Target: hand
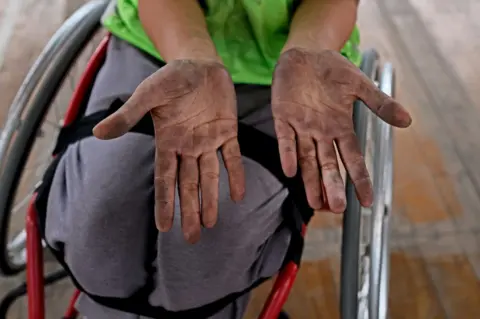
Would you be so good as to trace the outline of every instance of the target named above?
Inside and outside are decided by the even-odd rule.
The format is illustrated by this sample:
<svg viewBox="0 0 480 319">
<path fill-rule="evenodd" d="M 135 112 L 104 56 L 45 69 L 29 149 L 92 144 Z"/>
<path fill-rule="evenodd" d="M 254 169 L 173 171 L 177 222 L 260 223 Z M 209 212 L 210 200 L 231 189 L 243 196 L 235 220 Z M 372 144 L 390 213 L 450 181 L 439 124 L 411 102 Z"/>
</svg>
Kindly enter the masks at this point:
<svg viewBox="0 0 480 319">
<path fill-rule="evenodd" d="M 379 90 L 371 80 L 340 54 L 334 51 L 325 51 L 317 53 L 296 49 L 292 49 L 283 53 L 279 60 L 274 73 L 272 88 L 272 108 L 283 171 L 290 178 L 296 174 L 298 160 L 309 204 L 315 210 L 327 205 L 332 212 L 341 213 L 346 209 L 345 191 L 336 156 L 335 144 L 345 167 L 355 187 L 360 203 L 364 206 L 371 206 L 373 199 L 373 190 L 367 169 L 355 135 L 352 118 L 354 101 L 360 99 L 378 116 L 387 123 L 399 127 L 408 127 L 411 123 L 410 115 L 400 104 Z"/>
<path fill-rule="evenodd" d="M 154 123 L 156 152 L 155 161 L 155 215 L 157 228 L 164 232 L 170 230 L 173 222 L 175 189 L 178 175 L 178 180 L 183 233 L 188 242 L 194 243 L 199 240 L 202 223 L 205 227 L 213 227 L 217 220 L 218 202 L 219 163 L 216 150 L 221 150 L 229 178 L 231 197 L 234 201 L 242 200 L 245 190 L 244 171 L 237 139 L 237 116 L 235 90 L 229 75 L 222 65 L 216 62 L 185 60 L 177 60 L 169 63 L 141 83 L 128 101 L 116 112 L 94 127 L 94 135 L 101 139 L 113 139 L 126 133 L 149 111 Z M 200 211 L 199 187 L 202 195 Z"/>
</svg>

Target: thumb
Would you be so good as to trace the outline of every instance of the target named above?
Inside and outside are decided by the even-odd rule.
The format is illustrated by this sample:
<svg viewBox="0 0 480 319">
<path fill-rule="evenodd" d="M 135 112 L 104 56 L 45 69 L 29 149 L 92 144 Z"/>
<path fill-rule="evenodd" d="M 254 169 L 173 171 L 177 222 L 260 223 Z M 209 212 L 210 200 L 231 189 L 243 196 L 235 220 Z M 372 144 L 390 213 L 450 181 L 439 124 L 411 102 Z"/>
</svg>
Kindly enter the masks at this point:
<svg viewBox="0 0 480 319">
<path fill-rule="evenodd" d="M 130 130 L 149 112 L 149 108 L 141 100 L 138 95 L 134 93 L 119 109 L 96 125 L 93 129 L 93 135 L 99 139 L 107 140 L 116 138 L 122 136 Z"/>
<path fill-rule="evenodd" d="M 412 120 L 410 115 L 405 108 L 391 97 L 383 92 L 366 76 L 362 72 L 362 82 L 356 96 L 372 111 L 384 121 L 393 126 L 403 128 L 410 126 Z"/>
</svg>

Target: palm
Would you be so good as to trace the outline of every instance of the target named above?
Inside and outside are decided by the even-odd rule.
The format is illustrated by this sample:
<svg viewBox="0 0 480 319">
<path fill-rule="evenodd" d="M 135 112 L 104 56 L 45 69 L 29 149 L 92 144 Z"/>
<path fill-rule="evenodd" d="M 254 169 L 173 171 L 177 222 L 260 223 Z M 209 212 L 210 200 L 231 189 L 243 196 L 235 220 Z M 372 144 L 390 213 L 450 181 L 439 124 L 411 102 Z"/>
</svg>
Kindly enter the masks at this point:
<svg viewBox="0 0 480 319">
<path fill-rule="evenodd" d="M 212 227 L 216 222 L 218 206 L 218 193 L 219 163 L 216 151 L 221 150 L 225 165 L 229 174 L 231 197 L 235 200 L 241 200 L 244 192 L 244 175 L 237 138 L 237 125 L 235 91 L 230 78 L 224 68 L 215 63 L 184 61 L 178 61 L 169 64 L 145 80 L 121 109 L 101 123 L 96 129 L 96 137 L 110 138 L 123 135 L 149 111 L 154 124 L 156 153 L 155 162 L 155 215 L 158 229 L 167 232 L 173 224 L 175 187 L 178 183 L 183 232 L 187 240 L 193 243 L 199 239 L 201 225 Z M 200 204 L 199 189 L 201 189 L 202 199 Z"/>
<path fill-rule="evenodd" d="M 295 175 L 298 163 L 306 188 L 307 198 L 312 209 L 320 209 L 327 204 L 333 212 L 344 212 L 346 201 L 343 182 L 340 173 L 336 150 L 337 148 L 345 167 L 356 188 L 361 203 L 365 206 L 369 206 L 373 199 L 373 192 L 362 154 L 357 143 L 352 120 L 353 101 L 360 99 L 383 120 L 395 126 L 406 127 L 411 123 L 410 117 L 402 106 L 384 94 L 358 69 L 338 53 L 331 51 L 320 53 L 314 53 L 298 50 L 290 50 L 282 55 L 275 71 L 272 89 L 272 106 L 283 169 L 287 176 Z"/>
</svg>

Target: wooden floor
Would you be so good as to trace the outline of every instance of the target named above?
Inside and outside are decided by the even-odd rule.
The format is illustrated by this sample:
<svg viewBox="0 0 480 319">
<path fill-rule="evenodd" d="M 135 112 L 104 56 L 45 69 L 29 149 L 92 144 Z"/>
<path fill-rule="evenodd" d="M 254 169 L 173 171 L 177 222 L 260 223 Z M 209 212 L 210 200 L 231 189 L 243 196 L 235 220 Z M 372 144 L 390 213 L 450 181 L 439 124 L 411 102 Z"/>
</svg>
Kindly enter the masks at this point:
<svg viewBox="0 0 480 319">
<path fill-rule="evenodd" d="M 392 235 L 390 317 L 395 319 L 480 318 L 480 169 L 476 167 L 480 161 L 480 66 L 478 55 L 480 48 L 480 0 L 362 0 L 359 12 L 359 24 L 362 31 L 362 47 L 376 47 L 384 61 L 392 61 L 397 71 L 397 97 L 413 113 L 414 123 L 411 129 L 395 132 L 394 209 Z M 54 0 L 45 2 L 29 0 L 0 0 L 0 120 L 26 72 L 48 38 L 65 17 L 81 0 Z M 341 233 L 339 216 L 324 215 L 316 217 L 309 231 L 304 263 L 286 307 L 293 319 L 314 318 L 338 319 L 339 240 Z M 67 282 L 48 290 L 48 318 L 59 318 L 62 306 L 66 304 L 66 291 L 71 289 Z M 260 309 L 270 282 L 256 290 L 247 317 L 252 319 Z M 25 305 L 20 302 L 11 313 L 11 318 L 26 318 Z M 20 280 L 16 279 L 0 279 L 0 294 Z"/>
</svg>

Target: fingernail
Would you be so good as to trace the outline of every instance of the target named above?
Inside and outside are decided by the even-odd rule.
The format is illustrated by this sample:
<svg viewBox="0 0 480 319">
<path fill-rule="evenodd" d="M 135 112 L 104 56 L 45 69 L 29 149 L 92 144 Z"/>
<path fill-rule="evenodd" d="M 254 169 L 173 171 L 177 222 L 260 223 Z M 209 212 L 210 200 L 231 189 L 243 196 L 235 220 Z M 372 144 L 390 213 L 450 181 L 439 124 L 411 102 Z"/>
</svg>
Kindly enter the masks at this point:
<svg viewBox="0 0 480 319">
<path fill-rule="evenodd" d="M 93 133 L 96 138 L 103 140 L 107 140 L 112 139 L 117 137 L 117 133 L 116 135 L 115 132 L 113 132 L 104 127 L 103 128 L 101 124 L 97 124 L 93 129 Z"/>
<path fill-rule="evenodd" d="M 315 210 L 318 210 L 322 208 L 323 207 L 323 203 L 321 199 L 322 198 L 319 198 L 315 199 L 311 204 L 310 202 L 310 207 Z"/>
<path fill-rule="evenodd" d="M 405 128 L 411 125 L 412 121 L 412 120 L 411 116 L 407 113 L 405 112 L 401 112 L 403 113 L 397 114 L 396 119 L 398 124 L 399 122 L 399 127 L 404 128 Z"/>
<path fill-rule="evenodd" d="M 159 225 L 158 223 L 157 228 L 160 232 L 168 232 L 169 228 L 167 226 L 160 224 Z"/>
<path fill-rule="evenodd" d="M 189 243 L 191 244 L 195 244 L 199 240 L 200 236 L 200 234 L 195 232 L 185 232 L 184 235 L 185 240 Z"/>
<path fill-rule="evenodd" d="M 165 220 L 161 220 L 156 222 L 157 229 L 161 232 L 168 232 L 170 229 L 170 225 L 169 221 Z"/>
<path fill-rule="evenodd" d="M 330 206 L 331 211 L 339 214 L 344 212 L 346 208 L 346 203 L 345 199 L 336 197 L 338 198 L 334 198 Z"/>
<path fill-rule="evenodd" d="M 367 200 L 365 200 L 360 204 L 364 207 L 369 208 L 373 205 L 373 199 L 371 198 Z"/>
<path fill-rule="evenodd" d="M 205 220 L 203 223 L 204 227 L 207 228 L 213 228 L 215 226 L 216 222 L 217 221 L 213 219 L 211 220 Z"/>
<path fill-rule="evenodd" d="M 94 136 L 98 138 L 102 138 L 103 136 L 102 132 L 101 131 L 101 127 L 98 126 L 98 123 L 93 129 L 92 131 Z"/>
<path fill-rule="evenodd" d="M 290 167 L 288 167 L 284 172 L 287 177 L 291 178 L 295 177 L 296 173 L 297 173 L 296 168 L 297 167 L 292 166 Z"/>
<path fill-rule="evenodd" d="M 231 193 L 231 199 L 235 202 L 237 202 L 242 201 L 245 195 L 245 189 L 241 189 L 243 190 L 238 190 L 234 192 Z"/>
</svg>

